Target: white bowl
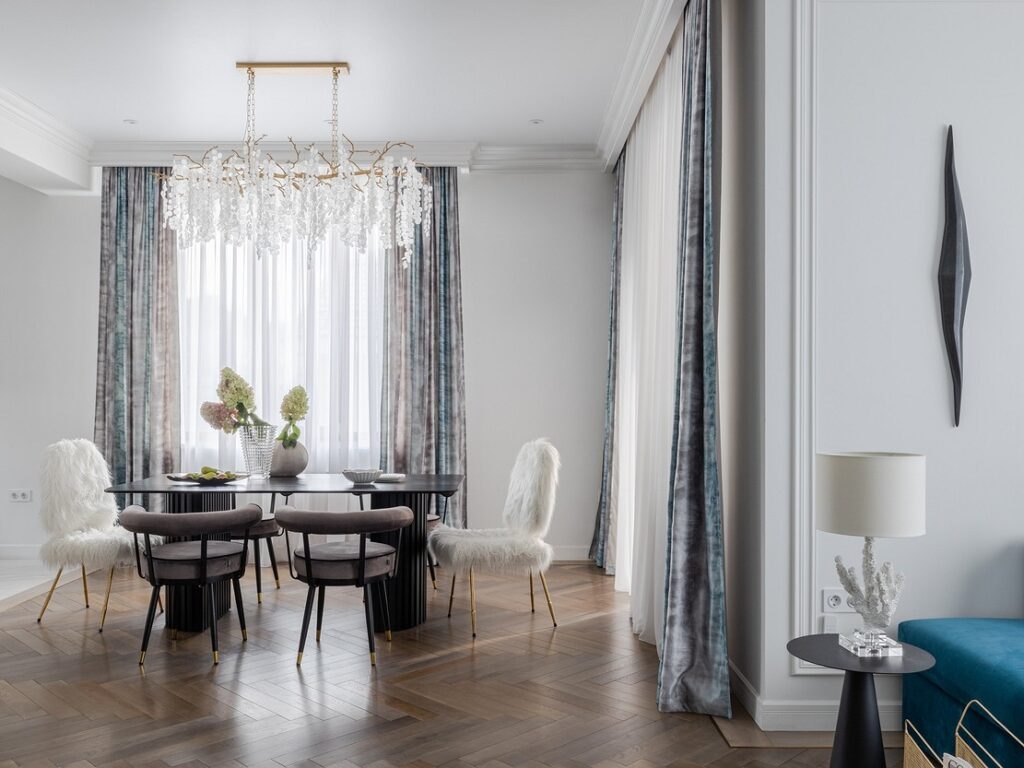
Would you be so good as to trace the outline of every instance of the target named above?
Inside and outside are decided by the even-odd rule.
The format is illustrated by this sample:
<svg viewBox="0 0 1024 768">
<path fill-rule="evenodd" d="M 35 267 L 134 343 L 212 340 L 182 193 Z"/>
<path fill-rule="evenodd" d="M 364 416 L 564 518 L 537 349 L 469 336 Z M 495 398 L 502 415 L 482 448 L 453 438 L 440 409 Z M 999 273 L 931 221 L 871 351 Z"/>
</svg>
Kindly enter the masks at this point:
<svg viewBox="0 0 1024 768">
<path fill-rule="evenodd" d="M 343 476 L 355 485 L 365 485 L 374 483 L 383 472 L 379 469 L 348 469 L 342 471 Z"/>
</svg>

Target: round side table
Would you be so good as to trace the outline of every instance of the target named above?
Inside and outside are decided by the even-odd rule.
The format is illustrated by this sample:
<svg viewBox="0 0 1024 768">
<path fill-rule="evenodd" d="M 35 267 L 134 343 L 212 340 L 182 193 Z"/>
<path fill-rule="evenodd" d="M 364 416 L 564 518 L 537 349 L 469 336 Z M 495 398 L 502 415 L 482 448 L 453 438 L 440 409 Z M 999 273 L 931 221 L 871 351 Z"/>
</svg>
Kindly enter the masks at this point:
<svg viewBox="0 0 1024 768">
<path fill-rule="evenodd" d="M 814 634 L 793 639 L 787 645 L 788 652 L 795 657 L 825 667 L 844 671 L 845 675 L 830 764 L 831 768 L 886 768 L 874 681 L 874 674 L 902 675 L 922 672 L 934 666 L 935 660 L 931 654 L 913 645 L 903 643 L 903 655 L 877 658 L 860 657 L 839 646 L 837 634 Z"/>
</svg>

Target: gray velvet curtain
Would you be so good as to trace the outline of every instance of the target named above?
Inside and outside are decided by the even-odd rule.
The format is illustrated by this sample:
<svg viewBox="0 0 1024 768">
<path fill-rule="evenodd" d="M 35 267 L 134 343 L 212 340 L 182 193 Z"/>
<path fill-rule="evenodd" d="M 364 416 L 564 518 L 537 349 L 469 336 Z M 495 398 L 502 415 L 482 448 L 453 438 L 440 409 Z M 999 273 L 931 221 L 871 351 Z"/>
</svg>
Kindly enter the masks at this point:
<svg viewBox="0 0 1024 768">
<path fill-rule="evenodd" d="M 612 213 L 613 229 L 609 299 L 608 355 L 605 408 L 605 420 L 601 484 L 593 537 L 589 555 L 591 560 L 608 574 L 613 576 L 615 569 L 615 534 L 617 503 L 614 441 L 618 338 L 618 328 L 621 264 L 623 187 L 625 156 L 623 151 L 615 165 L 615 187 Z"/>
<path fill-rule="evenodd" d="M 690 0 L 685 7 L 681 43 L 684 47 L 684 98 L 681 166 L 676 368 L 677 372 L 668 518 L 665 619 L 658 689 L 658 706 L 661 711 L 685 711 L 731 716 L 726 625 L 723 539 L 719 455 L 714 207 L 713 202 L 713 105 L 710 30 L 710 0 Z"/>
<path fill-rule="evenodd" d="M 387 300 L 384 348 L 384 377 L 382 397 L 381 466 L 388 471 L 415 474 L 464 474 L 466 470 L 466 442 L 461 280 L 457 183 L 458 171 L 452 167 L 435 167 L 422 169 L 432 187 L 433 201 L 432 217 L 419 228 L 407 268 L 402 265 L 403 252 L 397 248 L 388 251 L 385 292 Z M 446 522 L 450 525 L 464 528 L 466 521 L 466 484 L 448 501 Z M 444 512 L 444 501 L 437 498 L 437 514 Z"/>
<path fill-rule="evenodd" d="M 117 167 L 103 169 L 98 347 L 94 440 L 109 463 L 115 484 L 176 470 L 180 454 L 179 349 L 175 242 L 171 231 L 162 227 L 162 205 L 158 172 L 170 170 L 158 168 Z"/>
</svg>

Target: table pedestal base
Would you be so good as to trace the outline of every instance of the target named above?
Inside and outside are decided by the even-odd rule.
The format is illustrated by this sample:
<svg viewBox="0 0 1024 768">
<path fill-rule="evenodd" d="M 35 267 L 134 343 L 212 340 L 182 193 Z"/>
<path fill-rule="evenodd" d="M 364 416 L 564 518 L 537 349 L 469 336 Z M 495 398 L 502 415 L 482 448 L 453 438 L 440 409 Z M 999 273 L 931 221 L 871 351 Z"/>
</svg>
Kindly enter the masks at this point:
<svg viewBox="0 0 1024 768">
<path fill-rule="evenodd" d="M 399 506 L 409 507 L 414 513 L 414 523 L 402 530 L 400 538 L 397 532 L 372 535 L 373 540 L 399 547 L 398 559 L 399 565 L 396 575 L 385 582 L 387 588 L 391 628 L 396 631 L 412 628 L 426 621 L 426 515 L 432 510 L 434 495 L 426 493 L 374 493 L 371 498 L 371 508 L 378 509 Z M 377 632 L 382 632 L 384 628 L 383 607 L 378 600 L 374 600 L 374 627 Z"/>
<path fill-rule="evenodd" d="M 830 764 L 831 768 L 885 768 L 885 758 L 873 674 L 866 672 L 846 671 L 844 681 Z"/>
</svg>

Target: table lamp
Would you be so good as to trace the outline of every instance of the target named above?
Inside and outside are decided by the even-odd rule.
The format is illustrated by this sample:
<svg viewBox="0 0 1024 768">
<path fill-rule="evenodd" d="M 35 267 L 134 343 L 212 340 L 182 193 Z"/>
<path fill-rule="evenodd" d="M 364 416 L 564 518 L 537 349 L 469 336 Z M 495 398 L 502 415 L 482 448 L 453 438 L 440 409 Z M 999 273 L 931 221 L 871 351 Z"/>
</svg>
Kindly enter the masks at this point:
<svg viewBox="0 0 1024 768">
<path fill-rule="evenodd" d="M 849 596 L 848 604 L 862 616 L 864 626 L 851 634 L 840 634 L 839 643 L 858 656 L 902 655 L 901 645 L 885 634 L 898 603 L 904 583 L 904 575 L 896 571 L 889 561 L 876 570 L 873 546 L 875 537 L 908 537 L 925 534 L 926 460 L 922 454 L 881 453 L 818 453 L 816 464 L 816 517 L 818 530 L 830 533 L 864 537 L 863 558 L 863 588 L 859 582 L 854 568 L 845 566 L 840 555 L 835 558 L 839 580 Z"/>
</svg>

